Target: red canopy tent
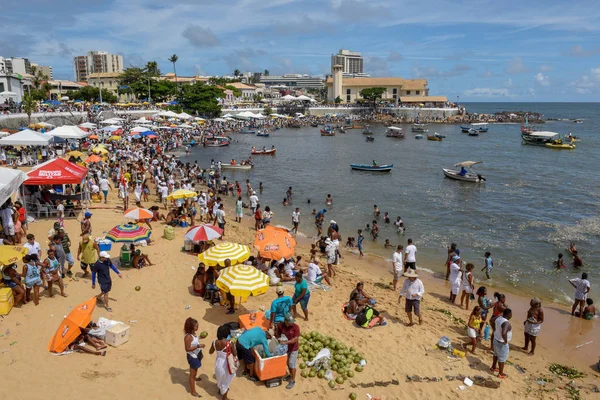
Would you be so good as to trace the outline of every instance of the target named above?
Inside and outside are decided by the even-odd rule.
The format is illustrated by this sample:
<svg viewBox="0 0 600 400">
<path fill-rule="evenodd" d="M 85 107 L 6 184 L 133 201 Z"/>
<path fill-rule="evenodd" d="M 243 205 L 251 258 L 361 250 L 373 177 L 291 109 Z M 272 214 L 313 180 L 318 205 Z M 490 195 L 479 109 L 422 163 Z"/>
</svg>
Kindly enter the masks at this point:
<svg viewBox="0 0 600 400">
<path fill-rule="evenodd" d="M 78 184 L 82 182 L 88 171 L 88 169 L 75 164 L 61 158 L 57 158 L 38 165 L 27 173 L 28 179 L 23 183 L 26 185 L 35 185 Z"/>
</svg>

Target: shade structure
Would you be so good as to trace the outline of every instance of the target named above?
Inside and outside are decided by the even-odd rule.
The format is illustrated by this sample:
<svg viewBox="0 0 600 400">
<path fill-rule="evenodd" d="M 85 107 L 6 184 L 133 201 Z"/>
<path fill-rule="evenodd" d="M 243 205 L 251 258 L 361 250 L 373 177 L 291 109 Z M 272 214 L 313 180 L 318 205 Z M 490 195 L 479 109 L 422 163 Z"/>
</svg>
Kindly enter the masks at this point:
<svg viewBox="0 0 600 400">
<path fill-rule="evenodd" d="M 90 150 L 95 153 L 106 154 L 108 154 L 108 150 L 106 148 L 98 146 L 95 147 Z"/>
<path fill-rule="evenodd" d="M 20 261 L 24 256 L 28 254 L 28 250 L 26 247 L 18 246 L 14 246 L 2 245 L 0 248 L 0 264 L 7 265 Z"/>
<path fill-rule="evenodd" d="M 192 227 L 188 230 L 184 236 L 184 238 L 189 240 L 196 241 L 209 241 L 221 237 L 223 230 L 217 227 L 210 225 L 205 224 Z"/>
<path fill-rule="evenodd" d="M 80 328 L 86 328 L 90 322 L 96 303 L 96 298 L 92 297 L 83 303 L 74 308 L 63 320 L 59 326 L 56 332 L 51 339 L 48 345 L 48 350 L 52 352 L 61 353 L 81 334 Z"/>
<path fill-rule="evenodd" d="M 89 122 L 87 122 L 80 124 L 79 127 L 87 128 L 88 129 L 92 129 L 97 127 L 97 125 L 93 123 Z"/>
<path fill-rule="evenodd" d="M 125 211 L 124 214 L 124 218 L 129 218 L 138 220 L 149 219 L 153 218 L 153 214 L 151 210 L 135 207 L 137 208 L 131 208 Z"/>
<path fill-rule="evenodd" d="M 198 256 L 199 261 L 204 263 L 209 266 L 224 266 L 226 258 L 230 260 L 232 265 L 244 262 L 250 257 L 250 248 L 247 246 L 234 243 L 226 242 L 212 247 L 200 254 Z"/>
<path fill-rule="evenodd" d="M 77 150 L 74 150 L 69 152 L 66 154 L 70 157 L 80 158 L 86 155 L 82 152 Z"/>
<path fill-rule="evenodd" d="M 57 158 L 38 165 L 27 173 L 28 178 L 25 182 L 25 185 L 72 184 L 77 184 L 82 182 L 88 171 L 86 168 L 70 162 L 61 158 Z"/>
<path fill-rule="evenodd" d="M 287 259 L 291 258 L 294 254 L 296 242 L 295 240 L 286 229 L 272 226 L 267 226 L 267 227 L 256 232 L 254 246 L 259 252 L 259 256 L 273 260 L 277 260 L 283 258 Z"/>
<path fill-rule="evenodd" d="M 178 189 L 167 196 L 167 200 L 180 199 L 196 197 L 197 193 L 193 191 L 182 189 Z"/>
<path fill-rule="evenodd" d="M 483 161 L 465 161 L 455 164 L 455 167 L 465 167 L 470 168 L 477 164 L 483 163 L 481 162 Z"/>
<path fill-rule="evenodd" d="M 65 139 L 80 139 L 89 136 L 90 133 L 83 130 L 76 126 L 63 125 L 56 128 L 47 133 L 48 135 Z"/>
<path fill-rule="evenodd" d="M 130 130 L 130 132 L 139 132 L 137 133 L 149 131 L 150 129 L 145 127 L 137 126 Z"/>
<path fill-rule="evenodd" d="M 144 227 L 133 224 L 125 224 L 123 225 L 118 225 L 113 228 L 106 234 L 105 238 L 114 242 L 131 243 L 144 240 L 148 240 L 151 234 L 150 230 Z"/>
<path fill-rule="evenodd" d="M 250 296 L 257 296 L 266 293 L 269 287 L 270 279 L 268 276 L 254 267 L 242 264 L 229 267 L 222 270 L 216 282 L 217 287 L 237 297 L 246 298 Z"/>
<path fill-rule="evenodd" d="M 16 192 L 21 184 L 27 179 L 27 175 L 23 172 L 19 170 L 6 168 L 0 168 L 0 204 L 2 204 Z"/>
<path fill-rule="evenodd" d="M 45 134 L 27 129 L 25 129 L 14 134 L 0 139 L 0 145 L 27 146 L 47 146 L 53 141 L 53 137 Z"/>
<path fill-rule="evenodd" d="M 101 157 L 97 155 L 90 155 L 85 161 L 85 163 L 96 163 L 102 161 L 102 157 Z"/>
</svg>

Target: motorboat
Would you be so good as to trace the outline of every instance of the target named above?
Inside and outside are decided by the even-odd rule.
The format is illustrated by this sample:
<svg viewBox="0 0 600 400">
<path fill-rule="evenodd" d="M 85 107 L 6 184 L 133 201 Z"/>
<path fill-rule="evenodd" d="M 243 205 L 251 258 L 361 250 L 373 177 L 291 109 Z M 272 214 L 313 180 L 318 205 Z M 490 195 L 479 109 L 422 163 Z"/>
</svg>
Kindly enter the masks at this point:
<svg viewBox="0 0 600 400">
<path fill-rule="evenodd" d="M 474 129 L 470 129 L 468 133 L 469 136 L 479 136 L 480 132 Z"/>
<path fill-rule="evenodd" d="M 340 126 L 339 129 L 340 133 L 341 133 L 345 134 L 346 132 L 345 128 L 344 126 Z"/>
<path fill-rule="evenodd" d="M 374 142 L 375 138 L 371 135 L 367 136 L 366 137 L 366 142 Z"/>
<path fill-rule="evenodd" d="M 559 135 L 558 133 L 549 131 L 533 131 L 526 133 L 522 131 L 522 143 L 528 145 L 544 146 L 549 143 L 556 139 Z"/>
<path fill-rule="evenodd" d="M 366 171 L 379 172 L 390 172 L 392 169 L 394 165 L 392 164 L 388 165 L 384 165 L 362 164 L 350 164 L 351 168 L 354 170 Z"/>
<path fill-rule="evenodd" d="M 335 135 L 335 131 L 332 125 L 326 125 L 323 130 L 322 128 L 320 131 L 321 132 L 321 136 L 333 136 Z"/>
<path fill-rule="evenodd" d="M 427 135 L 427 140 L 434 141 L 440 141 L 440 143 L 443 139 L 444 138 L 434 135 Z"/>
<path fill-rule="evenodd" d="M 474 165 L 482 163 L 482 161 L 465 161 L 460 163 L 455 164 L 455 167 L 459 167 L 462 169 L 460 171 L 442 168 L 444 175 L 448 178 L 461 181 L 475 183 L 482 183 L 486 181 L 485 177 L 472 171 L 472 168 Z"/>
<path fill-rule="evenodd" d="M 270 133 L 262 131 L 258 131 L 256 134 L 257 137 L 269 137 L 270 135 Z"/>
<path fill-rule="evenodd" d="M 462 134 L 463 133 L 470 133 L 471 130 L 475 130 L 480 133 L 488 132 L 489 128 L 487 123 L 472 123 L 468 126 L 460 126 Z"/>
<path fill-rule="evenodd" d="M 204 140 L 203 146 L 206 147 L 222 147 L 227 146 L 231 143 L 230 142 L 229 138 L 225 137 L 215 137 L 211 138 L 208 138 Z"/>
<path fill-rule="evenodd" d="M 415 134 L 415 139 L 423 139 L 423 135 L 421 134 L 417 134 L 416 136 Z"/>
<path fill-rule="evenodd" d="M 275 155 L 276 151 L 275 147 L 267 150 L 268 149 L 257 150 L 253 147 L 251 151 L 251 154 L 254 155 Z"/>
<path fill-rule="evenodd" d="M 469 126 L 460 126 L 462 134 L 463 133 L 468 133 L 470 131 L 471 127 Z"/>
<path fill-rule="evenodd" d="M 445 134 L 441 134 L 441 133 L 436 132 L 435 131 L 434 136 L 444 139 L 442 138 L 446 138 L 446 135 Z"/>
<path fill-rule="evenodd" d="M 405 134 L 402 127 L 389 126 L 387 129 L 386 136 L 388 137 L 401 138 L 405 138 Z"/>
<path fill-rule="evenodd" d="M 238 132 L 241 134 L 256 134 L 256 131 L 253 129 L 243 129 Z"/>
<path fill-rule="evenodd" d="M 374 133 L 370 130 L 370 126 L 368 125 L 366 125 L 365 128 L 362 133 L 366 135 L 371 135 Z"/>
<path fill-rule="evenodd" d="M 427 124 L 416 123 L 412 125 L 412 132 L 419 133 L 427 133 L 428 131 Z"/>
<path fill-rule="evenodd" d="M 578 124 L 582 124 L 583 123 L 583 119 L 576 119 L 575 118 L 574 123 Z"/>
<path fill-rule="evenodd" d="M 242 165 L 240 164 L 233 164 L 235 165 L 229 164 L 221 164 L 221 168 L 223 169 L 240 170 L 249 170 L 253 168 L 253 165 L 249 164 Z"/>
<path fill-rule="evenodd" d="M 556 149 L 567 149 L 571 150 L 576 148 L 576 145 L 575 145 L 571 143 L 566 143 L 561 139 L 550 140 L 552 141 L 545 143 L 545 146 L 549 148 Z"/>
</svg>

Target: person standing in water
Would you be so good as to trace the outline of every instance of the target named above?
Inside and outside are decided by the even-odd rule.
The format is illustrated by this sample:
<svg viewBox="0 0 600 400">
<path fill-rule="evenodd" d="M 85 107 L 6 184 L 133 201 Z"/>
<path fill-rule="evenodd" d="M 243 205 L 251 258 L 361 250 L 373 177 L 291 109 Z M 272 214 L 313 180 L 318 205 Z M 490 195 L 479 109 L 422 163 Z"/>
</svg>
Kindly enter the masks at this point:
<svg viewBox="0 0 600 400">
<path fill-rule="evenodd" d="M 333 202 L 331 194 L 327 194 L 326 201 L 326 205 L 331 206 Z"/>
<path fill-rule="evenodd" d="M 491 279 L 490 274 L 491 271 L 493 267 L 493 261 L 491 257 L 491 253 L 489 252 L 487 252 L 484 254 L 485 264 L 481 271 L 484 271 L 485 269 L 487 279 Z"/>
</svg>

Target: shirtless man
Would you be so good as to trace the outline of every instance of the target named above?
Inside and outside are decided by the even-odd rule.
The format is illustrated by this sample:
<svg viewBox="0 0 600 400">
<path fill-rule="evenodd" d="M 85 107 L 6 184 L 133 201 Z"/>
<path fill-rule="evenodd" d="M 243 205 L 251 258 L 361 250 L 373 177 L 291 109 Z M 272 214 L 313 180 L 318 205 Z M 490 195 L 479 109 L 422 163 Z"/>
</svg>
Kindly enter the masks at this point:
<svg viewBox="0 0 600 400">
<path fill-rule="evenodd" d="M 247 196 L 250 197 L 252 195 L 253 191 L 251 184 L 249 179 L 246 180 L 247 192 Z"/>
</svg>

